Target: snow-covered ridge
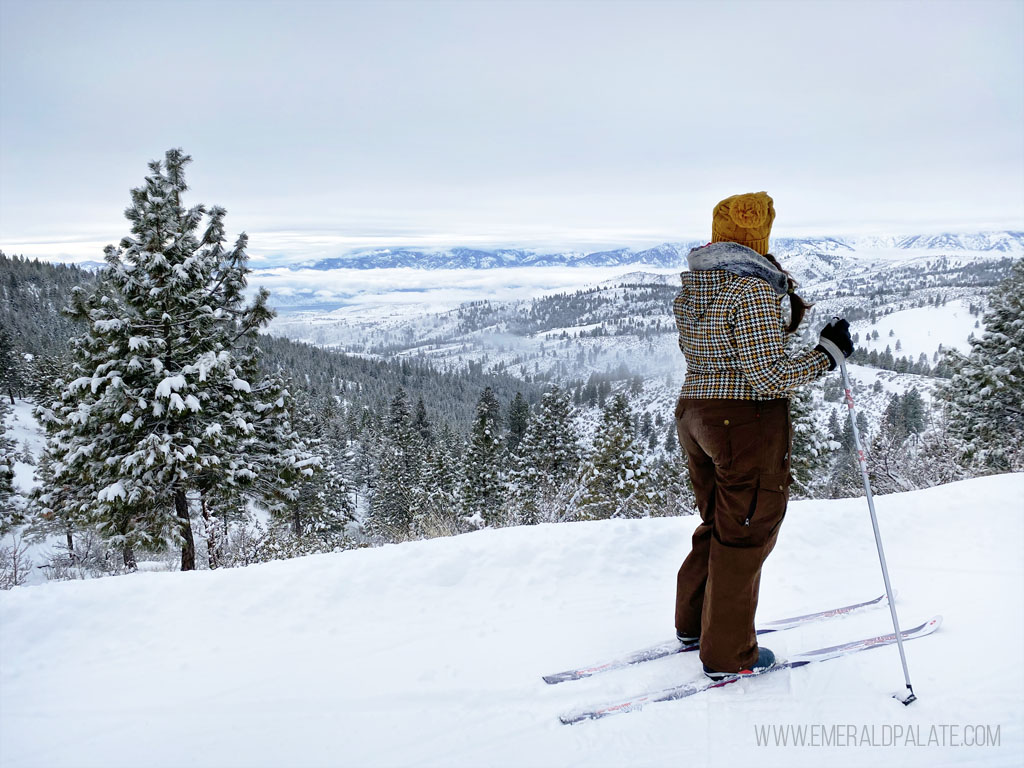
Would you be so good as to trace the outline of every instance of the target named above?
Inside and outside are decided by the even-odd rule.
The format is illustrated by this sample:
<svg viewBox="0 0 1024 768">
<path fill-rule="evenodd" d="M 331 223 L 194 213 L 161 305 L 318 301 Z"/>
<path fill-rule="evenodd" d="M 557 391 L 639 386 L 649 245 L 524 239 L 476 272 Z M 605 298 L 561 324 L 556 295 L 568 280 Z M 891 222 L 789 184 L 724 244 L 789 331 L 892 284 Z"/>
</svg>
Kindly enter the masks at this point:
<svg viewBox="0 0 1024 768">
<path fill-rule="evenodd" d="M 627 520 L 512 528 L 215 572 L 155 573 L 19 588 L 0 594 L 0 744 L 4 767 L 129 765 L 176 766 L 624 766 L 676 766 L 685 752 L 687 765 L 865 766 L 1017 765 L 1024 750 L 1024 665 L 1019 664 L 1023 596 L 1024 474 L 988 477 L 876 499 L 900 619 L 906 626 L 942 613 L 941 631 L 906 646 L 918 702 L 907 708 L 889 698 L 904 682 L 894 646 L 754 680 L 615 718 L 569 727 L 559 725 L 556 715 L 577 705 L 603 701 L 700 676 L 697 654 L 685 654 L 573 683 L 547 687 L 539 676 L 671 638 L 675 572 L 688 547 L 695 518 Z M 864 499 L 793 502 L 762 577 L 759 619 L 767 620 L 868 599 L 884 589 Z M 1000 729 L 996 746 L 758 747 L 755 726 L 914 727 L 927 738 L 933 727 L 979 725 Z M 883 608 L 771 635 L 764 643 L 781 655 L 883 632 L 892 625 Z"/>
<path fill-rule="evenodd" d="M 651 285 L 677 285 L 680 279 L 678 275 L 674 273 L 670 274 L 664 274 L 648 272 L 641 270 L 621 274 L 611 279 L 602 281 L 599 285 L 606 286 L 612 286 L 626 284 Z"/>
<path fill-rule="evenodd" d="M 351 269 L 370 269 L 408 267 L 422 269 L 488 269 L 506 267 L 538 267 L 561 266 L 600 267 L 627 264 L 669 265 L 680 263 L 691 248 L 702 243 L 695 242 L 667 243 L 651 248 L 639 250 L 624 248 L 586 253 L 578 251 L 548 251 L 516 248 L 482 249 L 460 247 L 423 249 L 409 248 L 379 248 L 354 250 L 344 256 L 292 266 L 296 269 L 306 268 L 316 270 Z"/>
<path fill-rule="evenodd" d="M 672 267 L 682 265 L 689 250 L 707 241 L 666 242 L 646 249 L 620 248 L 586 253 L 574 250 L 552 251 L 517 248 L 484 249 L 459 247 L 418 249 L 414 248 L 379 248 L 354 250 L 342 256 L 309 263 L 293 265 L 293 269 L 331 270 L 336 269 L 371 269 L 405 267 L 424 269 L 488 269 L 502 267 L 559 266 L 618 266 L 640 264 L 659 267 Z M 927 250 L 948 253 L 963 251 L 992 252 L 1015 254 L 1024 253 L 1024 231 L 994 231 L 968 234 L 949 233 L 926 235 L 859 236 L 853 237 L 773 238 L 772 247 L 776 255 L 788 257 L 807 254 L 839 254 L 870 250 Z"/>
</svg>

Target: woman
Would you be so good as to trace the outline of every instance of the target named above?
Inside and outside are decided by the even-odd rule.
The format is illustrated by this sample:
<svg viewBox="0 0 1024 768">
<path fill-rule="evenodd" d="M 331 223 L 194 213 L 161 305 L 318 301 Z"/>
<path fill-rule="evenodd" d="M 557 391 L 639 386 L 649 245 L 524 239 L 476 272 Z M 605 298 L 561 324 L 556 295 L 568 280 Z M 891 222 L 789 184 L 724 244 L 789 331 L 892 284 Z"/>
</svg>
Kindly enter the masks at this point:
<svg viewBox="0 0 1024 768">
<path fill-rule="evenodd" d="M 733 674 L 763 671 L 775 663 L 773 652 L 757 645 L 754 623 L 762 564 L 774 546 L 787 505 L 790 476 L 791 429 L 788 394 L 797 387 L 834 369 L 840 357 L 854 352 L 846 320 L 826 325 L 816 349 L 791 357 L 785 354 L 780 298 L 789 295 L 792 315 L 785 333 L 795 332 L 808 306 L 794 291 L 796 283 L 768 252 L 769 235 L 775 215 L 772 199 L 764 192 L 732 196 L 717 204 L 713 213 L 712 242 L 688 253 L 689 271 L 682 273 L 683 288 L 673 303 L 681 350 L 686 359 L 686 376 L 675 413 L 678 436 L 685 451 L 702 522 L 693 534 L 691 551 L 677 574 L 676 629 L 681 642 L 699 642 L 705 674 L 716 679 Z"/>
</svg>

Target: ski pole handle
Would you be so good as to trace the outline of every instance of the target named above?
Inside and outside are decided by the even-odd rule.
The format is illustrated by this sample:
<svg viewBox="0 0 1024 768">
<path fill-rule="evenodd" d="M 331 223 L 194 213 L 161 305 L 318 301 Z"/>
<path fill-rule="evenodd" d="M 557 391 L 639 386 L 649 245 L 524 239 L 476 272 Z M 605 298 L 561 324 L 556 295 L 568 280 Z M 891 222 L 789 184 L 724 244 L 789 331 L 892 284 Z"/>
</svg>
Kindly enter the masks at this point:
<svg viewBox="0 0 1024 768">
<path fill-rule="evenodd" d="M 846 359 L 847 355 L 853 353 L 853 346 L 849 334 L 849 324 L 835 315 L 830 322 L 820 331 L 818 347 L 828 355 L 833 361 L 833 369 Z M 846 344 L 850 351 L 846 351 L 838 345 L 844 341 L 844 335 Z"/>
</svg>

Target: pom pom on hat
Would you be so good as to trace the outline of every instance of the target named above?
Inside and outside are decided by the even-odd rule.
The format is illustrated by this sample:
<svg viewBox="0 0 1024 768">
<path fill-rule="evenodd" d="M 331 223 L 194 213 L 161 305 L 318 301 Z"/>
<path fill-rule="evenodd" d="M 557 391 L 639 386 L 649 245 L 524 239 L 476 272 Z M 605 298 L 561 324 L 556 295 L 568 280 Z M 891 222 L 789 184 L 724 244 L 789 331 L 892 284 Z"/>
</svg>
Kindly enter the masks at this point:
<svg viewBox="0 0 1024 768">
<path fill-rule="evenodd" d="M 750 248 L 763 255 L 768 253 L 768 242 L 775 215 L 772 198 L 764 191 L 732 196 L 718 203 L 713 210 L 712 242 L 729 241 L 738 243 Z"/>
<path fill-rule="evenodd" d="M 761 195 L 745 195 L 734 198 L 729 207 L 729 217 L 737 225 L 744 228 L 751 228 L 763 226 L 768 220 L 769 214 L 770 198 L 762 193 Z"/>
</svg>

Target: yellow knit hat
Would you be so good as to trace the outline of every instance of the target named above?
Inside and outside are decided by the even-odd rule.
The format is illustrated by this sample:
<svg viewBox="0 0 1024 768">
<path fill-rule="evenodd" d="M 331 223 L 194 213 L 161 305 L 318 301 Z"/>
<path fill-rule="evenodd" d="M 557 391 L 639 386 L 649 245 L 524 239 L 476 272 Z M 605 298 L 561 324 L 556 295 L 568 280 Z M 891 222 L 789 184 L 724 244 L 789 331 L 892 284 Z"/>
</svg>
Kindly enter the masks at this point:
<svg viewBox="0 0 1024 768">
<path fill-rule="evenodd" d="M 763 255 L 767 254 L 769 249 L 769 237 L 775 214 L 772 198 L 764 191 L 737 195 L 724 199 L 716 205 L 713 212 L 712 233 L 712 242 L 729 241 L 741 244 Z"/>
</svg>

